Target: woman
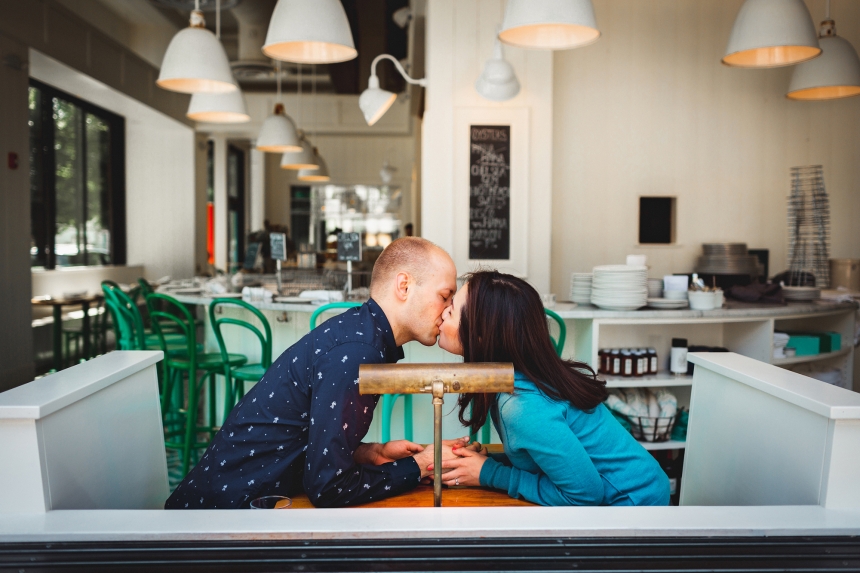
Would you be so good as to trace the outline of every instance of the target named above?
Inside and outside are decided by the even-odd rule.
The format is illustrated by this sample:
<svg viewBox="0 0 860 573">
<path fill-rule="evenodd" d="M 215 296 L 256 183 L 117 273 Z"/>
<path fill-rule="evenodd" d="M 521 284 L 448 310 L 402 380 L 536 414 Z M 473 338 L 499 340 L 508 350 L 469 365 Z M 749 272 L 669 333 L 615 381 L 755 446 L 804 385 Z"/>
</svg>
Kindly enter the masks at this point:
<svg viewBox="0 0 860 573">
<path fill-rule="evenodd" d="M 540 296 L 527 282 L 493 270 L 473 273 L 443 315 L 439 343 L 444 350 L 464 356 L 465 362 L 511 362 L 516 370 L 514 393 L 462 394 L 458 402 L 460 421 L 475 433 L 483 426 L 489 413 L 504 445 L 505 456 L 488 456 L 461 448 L 454 451 L 462 457 L 442 463 L 446 485 L 480 485 L 506 490 L 510 496 L 545 505 L 667 505 L 669 500 L 668 478 L 654 458 L 617 422 L 602 403 L 607 395 L 604 384 L 587 365 L 560 359 L 553 349 Z"/>
</svg>

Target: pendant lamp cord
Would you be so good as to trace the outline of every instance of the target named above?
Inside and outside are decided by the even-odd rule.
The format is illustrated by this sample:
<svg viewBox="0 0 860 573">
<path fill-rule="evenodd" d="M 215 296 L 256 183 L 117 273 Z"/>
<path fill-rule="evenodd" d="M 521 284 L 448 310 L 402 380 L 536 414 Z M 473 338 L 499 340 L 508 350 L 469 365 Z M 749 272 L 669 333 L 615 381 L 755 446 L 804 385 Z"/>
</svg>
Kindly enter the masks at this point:
<svg viewBox="0 0 860 573">
<path fill-rule="evenodd" d="M 831 18 L 830 13 L 831 15 L 830 4 L 830 0 L 826 0 L 826 14 L 825 19 L 829 20 Z"/>
<path fill-rule="evenodd" d="M 200 0 L 195 0 L 195 11 L 200 11 Z"/>
<path fill-rule="evenodd" d="M 281 61 L 277 59 L 276 64 L 277 76 L 276 80 L 277 92 L 277 102 L 281 104 Z"/>
<path fill-rule="evenodd" d="M 220 40 L 221 15 L 220 12 L 220 0 L 216 0 L 216 38 Z M 198 2 L 200 0 L 195 0 Z"/>
<path fill-rule="evenodd" d="M 303 116 L 302 113 L 302 103 L 301 99 L 302 91 L 302 65 L 300 62 L 298 65 L 298 86 L 297 90 L 298 100 L 298 115 L 299 123 L 301 126 Z"/>
<path fill-rule="evenodd" d="M 312 118 L 312 140 L 315 140 L 316 132 L 316 110 L 317 106 L 316 97 L 316 85 L 315 64 L 312 64 L 312 99 L 313 103 Z"/>
</svg>

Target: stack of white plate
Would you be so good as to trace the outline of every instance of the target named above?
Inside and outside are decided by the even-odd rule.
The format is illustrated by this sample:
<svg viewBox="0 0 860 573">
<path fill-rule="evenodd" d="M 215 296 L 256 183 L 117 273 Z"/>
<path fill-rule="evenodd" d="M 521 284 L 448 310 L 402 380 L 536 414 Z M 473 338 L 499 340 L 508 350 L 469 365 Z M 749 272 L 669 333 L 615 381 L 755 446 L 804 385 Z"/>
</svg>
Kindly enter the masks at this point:
<svg viewBox="0 0 860 573">
<path fill-rule="evenodd" d="M 820 299 L 820 289 L 816 287 L 799 287 L 783 286 L 782 291 L 783 297 L 788 301 L 808 301 Z"/>
<path fill-rule="evenodd" d="M 575 273 L 571 273 L 570 292 L 570 300 L 580 304 L 590 304 L 592 291 L 592 279 L 593 275 L 590 273 Z"/>
<path fill-rule="evenodd" d="M 612 265 L 605 265 L 593 268 L 593 276 L 591 298 L 591 303 L 603 309 L 614 310 L 633 310 L 646 306 L 648 297 L 647 280 L 648 267 L 644 266 Z"/>
<path fill-rule="evenodd" d="M 648 297 L 647 302 L 649 307 L 657 309 L 682 309 L 688 306 L 688 300 L 676 300 L 664 298 L 656 298 Z"/>
</svg>

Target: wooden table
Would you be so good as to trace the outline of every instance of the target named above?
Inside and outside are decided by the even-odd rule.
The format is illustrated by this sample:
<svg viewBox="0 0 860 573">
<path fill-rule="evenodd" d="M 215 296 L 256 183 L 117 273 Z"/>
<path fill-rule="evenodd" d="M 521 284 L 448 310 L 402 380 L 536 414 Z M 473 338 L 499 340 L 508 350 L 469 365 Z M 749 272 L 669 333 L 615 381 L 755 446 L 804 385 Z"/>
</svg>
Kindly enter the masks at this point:
<svg viewBox="0 0 860 573">
<path fill-rule="evenodd" d="M 442 499 L 442 507 L 499 507 L 536 506 L 530 502 L 512 498 L 502 491 L 481 487 L 472 487 L 462 486 L 458 487 L 443 488 Z M 433 498 L 433 485 L 420 485 L 412 491 L 396 496 L 375 502 L 353 507 L 366 508 L 379 508 L 434 507 Z M 306 495 L 302 494 L 292 498 L 293 502 L 291 509 L 314 509 Z"/>
<path fill-rule="evenodd" d="M 502 491 L 481 487 L 462 486 L 458 487 L 443 487 L 442 494 L 442 507 L 504 507 L 537 506 L 531 502 L 512 498 Z M 432 483 L 427 485 L 422 484 L 409 492 L 375 502 L 353 507 L 374 508 L 434 507 L 433 487 Z M 305 494 L 292 497 L 292 509 L 315 509 Z M 503 446 L 499 444 L 486 444 L 489 453 L 503 453 Z M 425 445 L 432 448 L 433 444 Z"/>
<path fill-rule="evenodd" d="M 89 310 L 90 304 L 101 299 L 102 294 L 88 294 L 83 296 L 69 297 L 36 296 L 31 299 L 31 304 L 35 306 L 52 306 L 53 312 L 53 345 L 54 365 L 55 371 L 63 370 L 62 347 L 62 306 L 81 306 L 83 313 L 82 331 L 83 343 L 83 356 L 88 358 L 90 354 L 90 331 Z"/>
</svg>

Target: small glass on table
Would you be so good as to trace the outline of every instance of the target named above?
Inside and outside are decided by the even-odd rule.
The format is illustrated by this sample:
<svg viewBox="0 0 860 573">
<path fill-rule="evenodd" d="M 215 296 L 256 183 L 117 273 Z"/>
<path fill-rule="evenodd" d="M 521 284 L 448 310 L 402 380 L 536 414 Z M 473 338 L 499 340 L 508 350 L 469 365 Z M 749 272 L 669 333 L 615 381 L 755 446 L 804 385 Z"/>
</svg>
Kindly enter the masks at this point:
<svg viewBox="0 0 860 573">
<path fill-rule="evenodd" d="M 292 506 L 292 501 L 289 497 L 279 496 L 265 496 L 253 500 L 250 504 L 250 509 L 288 509 Z"/>
</svg>

